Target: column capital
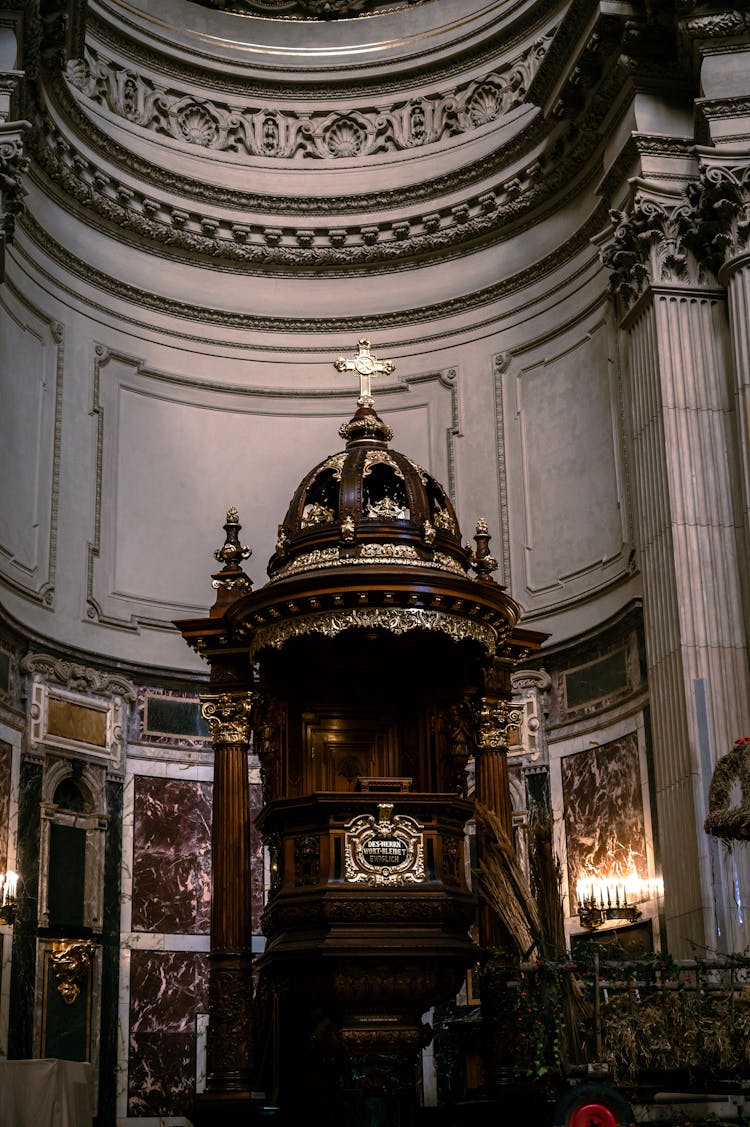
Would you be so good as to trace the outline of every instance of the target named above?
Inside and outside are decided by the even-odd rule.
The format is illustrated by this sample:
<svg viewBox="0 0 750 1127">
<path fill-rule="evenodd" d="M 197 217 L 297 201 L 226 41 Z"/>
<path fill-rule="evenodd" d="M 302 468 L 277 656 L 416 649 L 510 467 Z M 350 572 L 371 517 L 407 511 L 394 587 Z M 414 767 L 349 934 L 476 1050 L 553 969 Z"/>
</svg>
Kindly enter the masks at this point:
<svg viewBox="0 0 750 1127">
<path fill-rule="evenodd" d="M 710 242 L 707 238 L 692 191 L 673 193 L 637 177 L 633 182 L 630 202 L 624 210 L 610 210 L 610 226 L 593 241 L 599 246 L 601 260 L 610 273 L 612 291 L 627 311 L 650 286 L 670 286 L 681 289 L 697 286 L 716 286 Z"/>
<path fill-rule="evenodd" d="M 240 692 L 229 692 L 201 695 L 201 714 L 210 726 L 213 741 L 215 745 L 228 744 L 248 744 L 250 740 L 250 722 L 253 696 L 252 692 L 244 690 Z"/>
<path fill-rule="evenodd" d="M 697 201 L 702 223 L 723 272 L 735 260 L 750 253 L 750 155 L 747 150 L 721 150 L 710 148 L 698 148 L 698 154 L 701 180 Z"/>
<path fill-rule="evenodd" d="M 508 751 L 508 738 L 510 731 L 518 729 L 522 720 L 522 713 L 507 700 L 482 695 L 476 709 L 477 737 L 477 749 L 481 751 L 493 750 Z"/>
</svg>

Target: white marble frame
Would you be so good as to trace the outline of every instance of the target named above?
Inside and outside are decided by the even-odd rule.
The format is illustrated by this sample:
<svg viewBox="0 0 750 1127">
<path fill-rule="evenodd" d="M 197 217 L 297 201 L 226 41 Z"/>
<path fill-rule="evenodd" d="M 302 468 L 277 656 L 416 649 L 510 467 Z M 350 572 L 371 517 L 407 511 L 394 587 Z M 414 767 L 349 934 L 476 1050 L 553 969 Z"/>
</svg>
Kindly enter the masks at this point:
<svg viewBox="0 0 750 1127">
<path fill-rule="evenodd" d="M 130 746 L 125 778 L 122 831 L 121 905 L 117 1056 L 116 1110 L 118 1127 L 137 1123 L 139 1127 L 189 1127 L 189 1122 L 182 1117 L 129 1117 L 127 1113 L 130 1018 L 130 962 L 132 950 L 209 953 L 210 935 L 198 935 L 132 932 L 132 863 L 134 843 L 134 789 L 136 776 L 199 782 L 213 782 L 213 765 L 204 752 L 181 748 L 174 759 L 160 760 L 139 757 L 137 748 Z M 202 1076 L 200 1028 L 199 1014 L 196 1019 L 196 1081 Z M 153 748 L 143 749 L 153 754 Z"/>
<path fill-rule="evenodd" d="M 120 767 L 122 750 L 122 728 L 124 712 L 124 703 L 121 696 L 115 695 L 104 697 L 85 694 L 56 685 L 51 686 L 45 681 L 43 673 L 33 673 L 29 709 L 29 743 L 32 750 L 37 751 L 42 749 L 68 753 L 105 763 L 109 768 L 116 770 Z M 50 698 L 68 702 L 74 705 L 104 713 L 106 717 L 105 745 L 101 746 L 53 734 L 48 731 L 48 707 Z"/>
<path fill-rule="evenodd" d="M 49 873 L 51 826 L 55 824 L 71 826 L 86 831 L 84 893 L 84 911 L 83 926 L 88 927 L 95 933 L 101 933 L 103 925 L 104 885 L 104 864 L 106 844 L 106 834 L 109 818 L 106 812 L 106 782 L 104 769 L 88 764 L 84 765 L 80 781 L 85 788 L 91 809 L 84 814 L 60 810 L 53 800 L 55 792 L 62 781 L 74 774 L 70 759 L 60 759 L 46 767 L 42 784 L 38 921 L 40 927 L 49 927 Z"/>
</svg>

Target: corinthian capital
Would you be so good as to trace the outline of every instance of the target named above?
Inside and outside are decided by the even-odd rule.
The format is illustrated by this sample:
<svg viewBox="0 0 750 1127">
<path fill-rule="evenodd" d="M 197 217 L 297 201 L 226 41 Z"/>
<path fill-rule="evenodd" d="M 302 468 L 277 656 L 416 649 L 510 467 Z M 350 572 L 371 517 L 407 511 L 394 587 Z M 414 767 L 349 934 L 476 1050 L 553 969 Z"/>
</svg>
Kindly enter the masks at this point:
<svg viewBox="0 0 750 1127">
<path fill-rule="evenodd" d="M 750 156 L 746 150 L 741 151 L 698 149 L 701 179 L 697 200 L 703 226 L 721 265 L 727 265 L 734 259 L 750 250 Z"/>
<path fill-rule="evenodd" d="M 509 701 L 492 697 L 482 696 L 477 709 L 477 748 L 484 750 L 508 750 L 508 738 L 511 731 L 519 728 L 522 718 L 521 712 L 512 706 Z"/>
<path fill-rule="evenodd" d="M 601 261 L 610 272 L 612 292 L 620 298 L 627 309 L 649 285 L 671 285 L 680 286 L 710 283 L 714 282 L 698 212 L 689 193 L 672 194 L 650 185 L 645 181 L 637 180 L 631 203 L 626 210 L 610 212 L 611 227 L 594 241 L 599 245 Z"/>
<path fill-rule="evenodd" d="M 201 714 L 210 727 L 214 745 L 227 744 L 248 744 L 250 739 L 250 721 L 252 709 L 252 693 L 248 692 L 205 695 L 201 696 Z"/>
</svg>

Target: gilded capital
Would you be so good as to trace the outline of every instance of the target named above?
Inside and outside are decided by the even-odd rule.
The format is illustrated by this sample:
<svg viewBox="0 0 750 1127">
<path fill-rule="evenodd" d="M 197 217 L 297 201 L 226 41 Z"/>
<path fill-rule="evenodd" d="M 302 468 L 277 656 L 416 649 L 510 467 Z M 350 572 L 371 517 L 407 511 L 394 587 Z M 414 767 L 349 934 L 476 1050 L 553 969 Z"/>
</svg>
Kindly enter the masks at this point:
<svg viewBox="0 0 750 1127">
<path fill-rule="evenodd" d="M 477 747 L 481 750 L 508 750 L 508 737 L 510 732 L 519 728 L 522 720 L 522 713 L 506 700 L 483 696 L 480 701 L 476 711 L 477 723 Z"/>
<path fill-rule="evenodd" d="M 201 714 L 210 727 L 214 745 L 229 744 L 248 744 L 250 740 L 250 721 L 252 710 L 252 692 L 224 693 L 213 695 L 202 695 L 201 700 Z"/>
</svg>

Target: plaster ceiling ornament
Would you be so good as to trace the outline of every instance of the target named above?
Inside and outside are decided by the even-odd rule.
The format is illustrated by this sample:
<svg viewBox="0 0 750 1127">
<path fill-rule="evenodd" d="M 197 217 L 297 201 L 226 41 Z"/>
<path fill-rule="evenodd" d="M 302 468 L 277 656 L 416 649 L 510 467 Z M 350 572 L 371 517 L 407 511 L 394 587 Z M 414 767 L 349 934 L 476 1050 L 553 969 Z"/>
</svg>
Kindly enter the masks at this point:
<svg viewBox="0 0 750 1127">
<path fill-rule="evenodd" d="M 476 78 L 442 91 L 431 91 L 421 96 L 380 102 L 341 112 L 332 105 L 305 111 L 280 105 L 267 94 L 252 104 L 221 100 L 212 92 L 196 94 L 165 85 L 139 70 L 137 64 L 127 67 L 89 44 L 82 59 L 70 61 L 64 74 L 68 86 L 93 105 L 102 106 L 140 128 L 203 148 L 228 151 L 239 157 L 349 159 L 435 144 L 448 137 L 482 128 L 523 105 L 528 89 L 553 38 L 552 31 L 536 39 L 516 57 Z"/>
<path fill-rule="evenodd" d="M 392 12 L 419 4 L 434 2 L 433 0 L 384 0 L 194 0 L 205 7 L 218 9 L 239 15 L 259 15 L 273 19 L 303 19 L 328 20 L 375 14 L 384 10 Z"/>
</svg>

